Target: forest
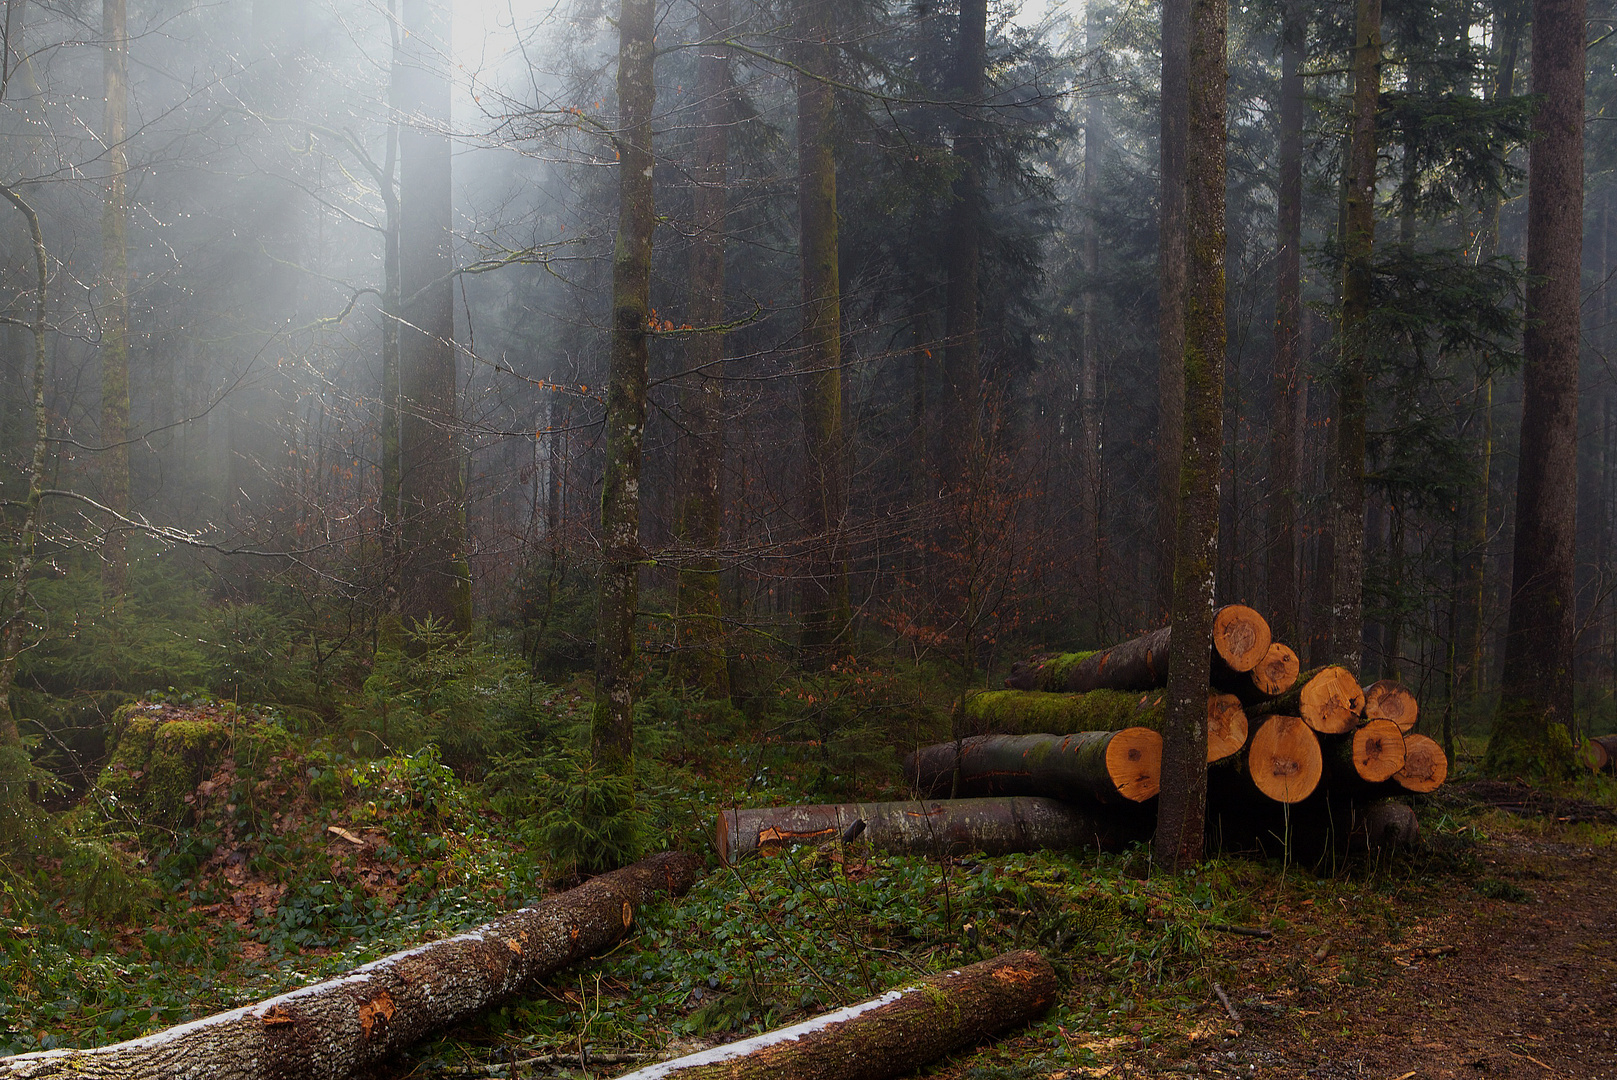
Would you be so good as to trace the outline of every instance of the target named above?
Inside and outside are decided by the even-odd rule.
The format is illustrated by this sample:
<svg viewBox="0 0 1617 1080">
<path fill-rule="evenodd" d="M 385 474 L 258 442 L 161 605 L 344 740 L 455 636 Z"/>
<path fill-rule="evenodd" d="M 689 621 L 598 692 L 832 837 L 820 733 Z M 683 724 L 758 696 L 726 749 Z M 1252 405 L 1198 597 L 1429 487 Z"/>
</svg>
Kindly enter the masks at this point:
<svg viewBox="0 0 1617 1080">
<path fill-rule="evenodd" d="M 180 1076 L 210 1060 L 230 1076 L 575 1076 L 808 1077 L 1397 1076 L 1617 1076 L 1600 1017 L 1617 1004 L 1617 948 L 1596 930 L 1617 894 L 1617 245 L 1617 6 L 1594 0 L 0 0 L 0 1076 Z M 1366 1003 L 1384 993 L 1406 1026 L 1371 1028 Z M 1535 902 L 1565 914 L 1561 937 L 1539 939 Z"/>
</svg>

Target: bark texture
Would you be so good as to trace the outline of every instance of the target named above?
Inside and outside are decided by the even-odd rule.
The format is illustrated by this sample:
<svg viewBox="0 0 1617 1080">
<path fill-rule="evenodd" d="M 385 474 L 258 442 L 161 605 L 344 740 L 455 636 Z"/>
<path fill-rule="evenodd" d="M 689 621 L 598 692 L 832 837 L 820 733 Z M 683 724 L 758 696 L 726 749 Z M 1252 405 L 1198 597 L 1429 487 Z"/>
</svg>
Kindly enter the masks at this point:
<svg viewBox="0 0 1617 1080">
<path fill-rule="evenodd" d="M 1065 735 L 978 736 L 924 747 L 905 756 L 903 765 L 905 776 L 925 797 L 940 797 L 955 793 L 968 796 L 1033 795 L 1072 801 L 1090 800 L 1101 803 L 1144 802 L 1158 794 L 1161 751 L 1161 735 L 1144 727 L 1132 727 L 1117 731 L 1086 731 Z"/>
<path fill-rule="evenodd" d="M 993 798 L 795 806 L 720 811 L 716 831 L 717 849 L 731 863 L 747 855 L 807 843 L 821 843 L 841 837 L 857 820 L 866 824 L 861 840 L 886 853 L 942 856 L 978 852 L 992 855 L 1039 850 L 1093 849 L 1114 852 L 1148 834 L 1147 822 L 1117 809 L 1094 815 L 1057 800 L 1032 797 Z"/>
<path fill-rule="evenodd" d="M 799 236 L 803 314 L 800 390 L 805 452 L 802 516 L 810 545 L 808 575 L 802 586 L 804 658 L 812 668 L 826 663 L 843 641 L 851 617 L 846 558 L 840 541 L 846 497 L 843 467 L 843 418 L 837 199 L 833 90 L 828 81 L 834 70 L 832 49 L 833 11 L 830 0 L 798 0 L 799 70 L 796 77 L 799 190 Z"/>
<path fill-rule="evenodd" d="M 1099 690 L 1083 694 L 1066 694 L 1014 691 L 983 691 L 966 694 L 959 706 L 961 717 L 956 729 L 973 734 L 1065 734 L 1088 731 L 1114 731 L 1129 727 L 1143 727 L 1161 733 L 1167 716 L 1163 694 Z M 1248 731 L 1247 717 L 1239 700 L 1232 695 L 1210 692 L 1207 696 L 1207 761 L 1213 762 L 1237 753 L 1246 742 Z"/>
<path fill-rule="evenodd" d="M 647 399 L 651 260 L 655 215 L 651 124 L 655 98 L 653 75 L 655 5 L 652 0 L 622 0 L 619 21 L 618 95 L 619 219 L 613 258 L 613 312 L 606 419 L 606 440 L 600 526 L 602 550 L 596 632 L 596 698 L 592 718 L 591 745 L 595 762 L 612 770 L 628 770 L 633 754 L 632 698 L 639 568 L 644 558 L 639 536 L 639 490 Z"/>
<path fill-rule="evenodd" d="M 1169 660 L 1161 792 L 1154 849 L 1156 860 L 1169 870 L 1186 869 L 1202 860 L 1207 782 L 1205 697 L 1214 632 L 1225 351 L 1225 172 L 1228 9 L 1226 0 L 1192 0 L 1188 58 L 1189 100 L 1186 145 L 1186 286 L 1184 371 L 1185 403 L 1171 625 L 1178 645 Z"/>
<path fill-rule="evenodd" d="M 958 117 L 953 144 L 956 173 L 945 252 L 947 281 L 945 306 L 946 338 L 943 367 L 946 397 L 944 423 L 950 437 L 945 441 L 944 482 L 948 489 L 965 490 L 981 450 L 978 411 L 980 364 L 979 301 L 984 174 L 986 164 L 985 123 L 978 113 L 985 89 L 987 0 L 960 0 L 955 75 Z"/>
<path fill-rule="evenodd" d="M 1379 101 L 1382 56 L 1381 0 L 1356 0 L 1351 131 L 1344 181 L 1343 248 L 1344 262 L 1340 335 L 1343 360 L 1338 388 L 1335 476 L 1332 486 L 1333 566 L 1331 654 L 1354 672 L 1361 669 L 1364 541 L 1368 323 L 1372 302 L 1372 261 L 1375 227 L 1374 209 L 1377 157 L 1376 113 Z"/>
<path fill-rule="evenodd" d="M 341 977 L 128 1042 L 89 1050 L 53 1050 L 0 1059 L 0 1078 L 23 1080 L 63 1077 L 116 1080 L 260 1080 L 332 1080 L 352 1076 L 421 1039 L 465 1019 L 490 1004 L 512 996 L 558 970 L 613 945 L 625 935 L 638 908 L 658 895 L 682 895 L 694 883 L 701 860 L 686 854 L 664 852 L 473 930 L 376 960 Z"/>
<path fill-rule="evenodd" d="M 127 254 L 127 186 L 128 36 L 125 0 L 103 0 L 102 15 L 105 102 L 102 133 L 108 164 L 107 186 L 102 208 L 102 282 L 104 291 L 100 301 L 101 365 L 101 441 L 100 468 L 105 506 L 125 516 L 129 509 L 129 453 L 127 445 L 130 407 L 129 368 L 129 276 Z M 122 523 L 109 519 L 102 554 L 102 584 L 109 597 L 122 597 L 127 576 L 126 534 Z"/>
<path fill-rule="evenodd" d="M 432 619 L 461 630 L 470 629 L 470 581 L 463 549 L 464 492 L 457 434 L 458 418 L 453 292 L 451 157 L 450 6 L 447 0 L 404 0 L 399 93 L 403 122 L 400 137 L 400 272 L 402 320 L 399 343 L 400 420 L 399 431 L 402 560 L 399 595 L 402 614 L 418 620 Z"/>
<path fill-rule="evenodd" d="M 726 336 L 717 329 L 692 336 L 685 353 L 689 369 L 680 387 L 680 407 L 687 432 L 682 461 L 677 539 L 689 552 L 679 574 L 676 673 L 687 686 L 712 699 L 729 699 L 730 689 L 724 649 L 718 549 L 722 539 L 721 479 L 724 456 L 722 366 Z M 719 39 L 730 30 L 730 0 L 714 0 L 697 6 L 699 32 L 703 40 L 697 64 L 697 97 L 700 104 L 695 162 L 692 167 L 693 229 L 689 268 L 689 321 L 698 328 L 719 326 L 724 317 L 728 128 L 733 115 L 728 50 Z"/>
<path fill-rule="evenodd" d="M 1573 725 L 1574 579 L 1583 196 L 1586 0 L 1534 0 L 1531 54 L 1532 90 L 1538 101 L 1529 161 L 1526 326 L 1524 337 L 1523 399 L 1513 554 L 1513 580 L 1505 645 L 1501 696 L 1489 740 L 1485 769 L 1495 776 L 1559 776 L 1571 773 L 1576 759 L 1570 734 Z"/>
<path fill-rule="evenodd" d="M 1160 146 L 1158 368 L 1157 472 L 1157 597 L 1160 614 L 1168 618 L 1173 611 L 1174 561 L 1183 446 L 1186 249 L 1186 148 L 1189 87 L 1188 64 L 1191 0 L 1162 0 L 1162 28 Z"/>
<path fill-rule="evenodd" d="M 741 1041 L 647 1067 L 619 1080 L 883 1080 L 904 1076 L 953 1051 L 990 1039 L 1039 1017 L 1055 1000 L 1057 985 L 1053 967 L 1038 954 L 1030 951 L 1008 954 L 896 988 L 872 1000 Z"/>
<path fill-rule="evenodd" d="M 1163 687 L 1167 684 L 1173 629 L 1170 625 L 1106 649 L 1090 652 L 1060 654 L 1016 663 L 1005 681 L 1007 688 L 1079 693 L 1100 689 L 1139 691 Z M 1268 624 L 1258 612 L 1243 605 L 1226 605 L 1213 614 L 1211 632 L 1215 668 L 1226 673 L 1250 671 L 1267 657 L 1272 640 Z"/>
</svg>

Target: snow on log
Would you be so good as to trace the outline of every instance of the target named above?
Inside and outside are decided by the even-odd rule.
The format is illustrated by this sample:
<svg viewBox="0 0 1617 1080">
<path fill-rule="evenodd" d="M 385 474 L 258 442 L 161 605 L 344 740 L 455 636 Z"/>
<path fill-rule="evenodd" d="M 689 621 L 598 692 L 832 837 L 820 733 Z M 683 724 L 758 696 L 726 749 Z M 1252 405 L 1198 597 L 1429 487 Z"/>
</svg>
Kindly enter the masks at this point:
<svg viewBox="0 0 1617 1080">
<path fill-rule="evenodd" d="M 1364 716 L 1369 720 L 1383 719 L 1392 721 L 1404 733 L 1410 732 L 1416 725 L 1419 715 L 1418 701 L 1413 694 L 1399 681 L 1383 679 L 1365 688 Z"/>
<path fill-rule="evenodd" d="M 701 859 L 685 853 L 663 853 L 590 881 L 470 931 L 381 958 L 340 977 L 129 1041 L 89 1050 L 53 1050 L 0 1058 L 0 1078 L 7 1080 L 71 1077 L 81 1080 L 331 1080 L 348 1077 L 571 964 L 621 941 L 640 906 L 658 895 L 681 895 L 693 885 Z"/>
<path fill-rule="evenodd" d="M 1130 727 L 1144 727 L 1160 733 L 1166 717 L 1163 694 L 1102 690 L 1079 694 L 1003 690 L 970 692 L 961 700 L 962 730 L 975 734 L 1069 734 L 1082 731 L 1114 731 Z M 1207 722 L 1209 763 L 1235 754 L 1246 742 L 1249 729 L 1246 714 L 1235 694 L 1209 693 Z"/>
<path fill-rule="evenodd" d="M 1054 970 L 1039 954 L 1029 951 L 1008 954 L 911 983 L 872 999 L 782 1029 L 643 1068 L 618 1080 L 883 1080 L 903 1076 L 951 1052 L 994 1038 L 1043 1014 L 1055 1000 L 1057 985 Z"/>
<path fill-rule="evenodd" d="M 1210 680 L 1215 687 L 1234 695 L 1244 704 L 1255 704 L 1289 691 L 1297 681 L 1301 669 L 1299 657 L 1288 645 L 1273 641 L 1261 661 L 1249 671 L 1241 672 L 1232 671 L 1226 665 L 1214 663 L 1210 673 Z"/>
<path fill-rule="evenodd" d="M 1391 777 L 1397 785 L 1405 790 L 1416 793 L 1428 793 L 1440 787 L 1446 779 L 1448 764 L 1446 756 L 1441 746 L 1428 736 L 1410 733 L 1405 736 L 1405 765 Z"/>
<path fill-rule="evenodd" d="M 1300 717 L 1310 728 L 1322 734 L 1340 734 L 1358 727 L 1365 704 L 1365 693 L 1351 673 L 1339 666 L 1325 666 L 1303 674 L 1293 689 L 1254 708 L 1256 712 Z"/>
<path fill-rule="evenodd" d="M 843 835 L 857 820 L 866 822 L 861 839 L 877 850 L 893 854 L 946 855 L 980 852 L 992 855 L 1047 849 L 1064 850 L 1083 848 L 1114 851 L 1150 835 L 1150 819 L 1113 810 L 1105 814 L 1091 814 L 1056 800 L 1030 797 L 793 806 L 726 810 L 719 813 L 716 834 L 718 852 L 731 864 L 750 853 L 771 851 L 798 844 L 827 842 Z"/>
<path fill-rule="evenodd" d="M 985 735 L 923 747 L 904 758 L 904 775 L 924 796 L 945 797 L 952 793 L 958 767 L 960 796 L 1033 795 L 1072 801 L 1086 799 L 1101 803 L 1144 802 L 1159 792 L 1162 740 L 1158 732 L 1142 727 L 1131 727 L 1118 731 L 1086 731 L 1069 734 Z"/>
<path fill-rule="evenodd" d="M 1081 693 L 1101 689 L 1140 691 L 1166 686 L 1171 627 L 1163 627 L 1142 636 L 1096 652 L 1063 654 L 1016 663 L 1004 684 L 1010 689 Z M 1243 605 L 1228 605 L 1215 612 L 1213 632 L 1213 662 L 1237 673 L 1251 670 L 1266 657 L 1272 640 L 1269 626 L 1258 612 Z"/>
</svg>

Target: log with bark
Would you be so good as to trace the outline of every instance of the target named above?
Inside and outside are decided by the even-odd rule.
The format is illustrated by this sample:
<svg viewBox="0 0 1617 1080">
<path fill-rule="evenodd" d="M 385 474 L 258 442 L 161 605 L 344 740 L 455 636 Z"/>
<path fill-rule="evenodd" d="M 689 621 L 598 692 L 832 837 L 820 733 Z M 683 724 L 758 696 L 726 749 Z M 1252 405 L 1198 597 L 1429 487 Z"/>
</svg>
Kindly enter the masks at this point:
<svg viewBox="0 0 1617 1080">
<path fill-rule="evenodd" d="M 1321 737 L 1322 750 L 1334 782 L 1351 787 L 1385 782 L 1402 769 L 1406 761 L 1406 740 L 1396 723 L 1388 719 L 1370 720 L 1352 733 Z"/>
<path fill-rule="evenodd" d="M 1351 799 L 1322 787 L 1301 803 L 1285 805 L 1266 800 L 1231 799 L 1228 784 L 1214 787 L 1219 797 L 1209 802 L 1209 846 L 1228 852 L 1257 850 L 1307 863 L 1334 855 L 1380 851 L 1411 847 L 1419 842 L 1419 826 L 1413 810 L 1396 798 Z"/>
<path fill-rule="evenodd" d="M 976 734 L 1068 734 L 1081 731 L 1113 731 L 1128 727 L 1145 727 L 1160 733 L 1166 717 L 1163 694 L 1102 690 L 1073 694 L 1004 690 L 967 693 L 959 707 L 962 713 L 961 730 Z M 1237 752 L 1246 742 L 1248 731 L 1247 715 L 1235 694 L 1208 693 L 1208 762 L 1219 761 Z"/>
<path fill-rule="evenodd" d="M 1211 671 L 1211 682 L 1218 689 L 1236 695 L 1243 704 L 1255 704 L 1285 693 L 1296 684 L 1301 669 L 1299 657 L 1288 645 L 1272 641 L 1262 660 L 1249 671 L 1236 672 L 1221 664 L 1214 664 Z"/>
<path fill-rule="evenodd" d="M 951 1052 L 995 1038 L 1042 1015 L 1055 1000 L 1057 983 L 1053 967 L 1036 952 L 1017 952 L 908 983 L 871 1000 L 768 1033 L 657 1064 L 623 1076 L 619 1080 L 885 1080 L 906 1075 Z"/>
<path fill-rule="evenodd" d="M 138 1080 L 204 1076 L 211 1080 L 329 1080 L 354 1075 L 423 1038 L 464 1020 L 490 1004 L 513 996 L 560 969 L 610 947 L 625 936 L 639 907 L 658 896 L 683 894 L 694 883 L 701 860 L 689 854 L 664 853 L 600 877 L 473 930 L 385 957 L 340 977 L 127 1042 L 86 1050 L 50 1050 L 0 1059 L 0 1078 L 22 1080 L 63 1077 Z"/>
<path fill-rule="evenodd" d="M 1309 727 L 1322 734 L 1338 734 L 1352 730 L 1359 725 L 1365 702 L 1365 695 L 1357 680 L 1344 668 L 1332 665 L 1315 669 L 1302 675 L 1297 685 L 1287 692 L 1254 708 L 1257 713 L 1300 717 Z"/>
<path fill-rule="evenodd" d="M 1254 732 L 1245 753 L 1246 773 L 1260 792 L 1269 798 L 1282 803 L 1297 803 L 1311 795 L 1318 786 L 1323 774 L 1323 759 L 1319 739 L 1314 730 L 1300 718 L 1291 716 L 1269 716 Z"/>
<path fill-rule="evenodd" d="M 978 736 L 920 748 L 904 758 L 905 777 L 926 797 L 944 797 L 954 794 L 969 796 L 1032 795 L 1074 801 L 1143 803 L 1159 792 L 1162 740 L 1158 733 L 1145 727 L 1131 727 L 1116 731 L 1086 731 L 1063 735 L 1048 734 Z"/>
<path fill-rule="evenodd" d="M 1403 732 L 1409 732 L 1415 727 L 1419 716 L 1418 700 L 1400 681 L 1383 679 L 1366 688 L 1364 692 L 1364 715 L 1367 720 L 1383 719 L 1392 721 Z"/>
<path fill-rule="evenodd" d="M 1010 689 L 1081 693 L 1102 689 L 1140 691 L 1166 686 L 1171 627 L 1164 627 L 1143 636 L 1093 653 L 1070 653 L 1015 664 L 1005 684 Z M 1213 665 L 1234 672 L 1250 671 L 1266 657 L 1272 640 L 1269 626 L 1258 612 L 1243 605 L 1228 605 L 1215 612 L 1213 631 Z"/>
<path fill-rule="evenodd" d="M 1582 754 L 1585 764 L 1592 770 L 1598 772 L 1612 769 L 1617 763 L 1617 735 L 1594 736 L 1584 743 Z"/>
<path fill-rule="evenodd" d="M 1397 785 L 1407 791 L 1418 793 L 1428 793 L 1435 790 L 1445 782 L 1448 768 L 1447 758 L 1442 748 L 1436 741 L 1425 735 L 1411 733 L 1405 736 L 1405 765 L 1391 777 Z"/>
<path fill-rule="evenodd" d="M 843 835 L 856 820 L 867 823 L 861 839 L 875 849 L 892 854 L 953 855 L 976 852 L 992 855 L 1039 850 L 1093 849 L 1113 852 L 1150 835 L 1149 817 L 1120 808 L 1095 814 L 1053 799 L 1030 797 L 994 798 L 774 807 L 720 811 L 716 832 L 717 850 L 731 864 L 748 854 L 773 851 L 798 844 L 827 842 Z"/>
</svg>

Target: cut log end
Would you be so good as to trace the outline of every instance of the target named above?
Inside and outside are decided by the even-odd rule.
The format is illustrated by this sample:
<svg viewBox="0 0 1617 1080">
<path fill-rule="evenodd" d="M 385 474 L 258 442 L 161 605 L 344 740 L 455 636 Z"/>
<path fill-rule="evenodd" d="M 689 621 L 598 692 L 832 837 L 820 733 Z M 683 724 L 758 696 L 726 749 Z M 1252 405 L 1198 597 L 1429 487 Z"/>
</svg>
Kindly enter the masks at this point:
<svg viewBox="0 0 1617 1080">
<path fill-rule="evenodd" d="M 1213 644 L 1218 656 L 1235 672 L 1251 671 L 1264 660 L 1272 643 L 1271 631 L 1267 622 L 1256 610 L 1235 603 L 1219 609 L 1214 615 Z"/>
<path fill-rule="evenodd" d="M 1611 763 L 1611 756 L 1604 745 L 1599 741 L 1591 739 L 1585 742 L 1581 751 L 1581 756 L 1584 763 L 1591 771 L 1600 772 L 1608 768 Z"/>
<path fill-rule="evenodd" d="M 1416 734 L 1405 735 L 1405 763 L 1402 769 L 1393 775 L 1393 780 L 1406 790 L 1417 793 L 1428 793 L 1435 790 L 1445 782 L 1448 768 L 1447 758 L 1441 746 L 1428 736 Z"/>
<path fill-rule="evenodd" d="M 1263 794 L 1281 803 L 1297 803 L 1308 797 L 1317 787 L 1323 775 L 1323 758 L 1318 738 L 1313 730 L 1298 717 L 1272 716 L 1263 723 L 1252 737 L 1248 755 L 1248 771 L 1254 783 Z"/>
<path fill-rule="evenodd" d="M 1283 643 L 1272 642 L 1263 658 L 1250 672 L 1254 687 L 1265 695 L 1276 696 L 1290 690 L 1295 683 L 1301 671 L 1300 660 L 1295 651 Z"/>
<path fill-rule="evenodd" d="M 1359 777 L 1372 783 L 1378 783 L 1389 779 L 1402 769 L 1406 762 L 1405 736 L 1394 721 L 1387 719 L 1376 719 L 1368 722 L 1352 735 L 1352 754 L 1354 768 Z"/>
<path fill-rule="evenodd" d="M 1323 734 L 1338 734 L 1353 730 L 1357 726 L 1365 704 L 1365 694 L 1357 680 L 1345 669 L 1338 666 L 1329 666 L 1319 671 L 1302 688 L 1300 694 L 1300 718 L 1312 729 Z"/>
<path fill-rule="evenodd" d="M 1237 753 L 1245 746 L 1249 733 L 1248 720 L 1240 699 L 1234 694 L 1209 693 L 1207 720 L 1207 762 L 1211 763 L 1222 760 Z"/>
<path fill-rule="evenodd" d="M 1122 798 L 1137 803 L 1149 800 L 1159 794 L 1162 753 L 1162 738 L 1158 732 L 1142 727 L 1131 727 L 1116 733 L 1106 746 L 1106 768 Z"/>
<path fill-rule="evenodd" d="M 1417 698 L 1402 684 L 1394 680 L 1380 680 L 1364 690 L 1364 714 L 1368 720 L 1388 720 L 1397 725 L 1400 731 L 1407 733 L 1415 727 L 1418 720 L 1419 708 Z"/>
</svg>

